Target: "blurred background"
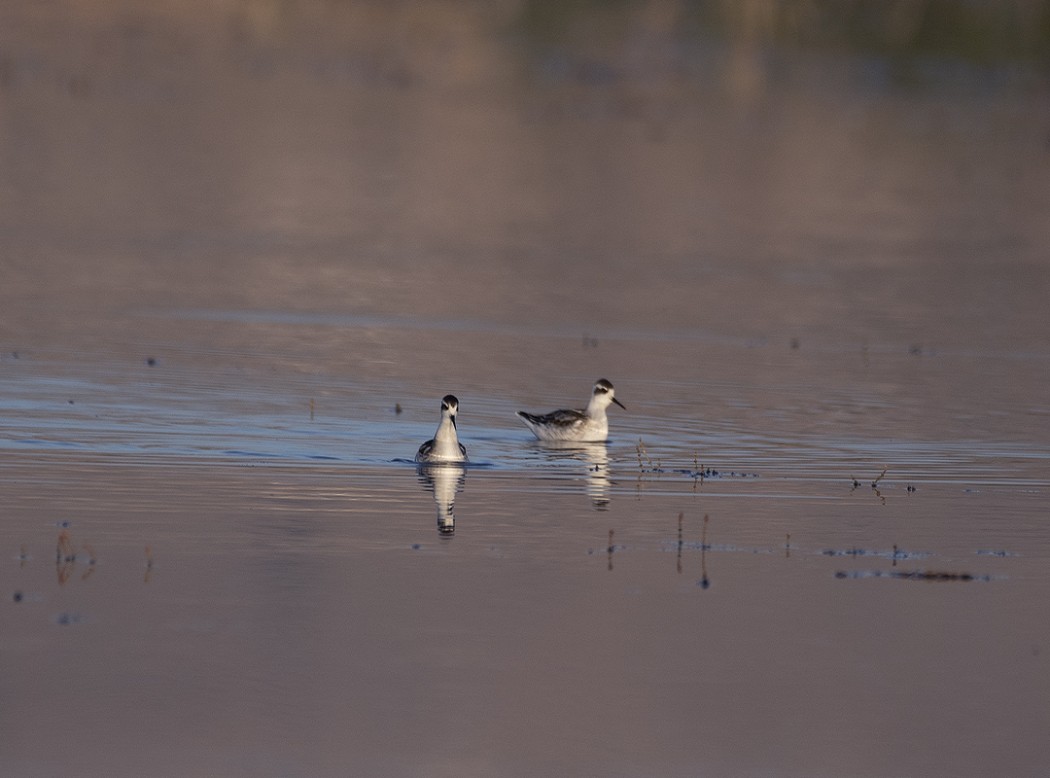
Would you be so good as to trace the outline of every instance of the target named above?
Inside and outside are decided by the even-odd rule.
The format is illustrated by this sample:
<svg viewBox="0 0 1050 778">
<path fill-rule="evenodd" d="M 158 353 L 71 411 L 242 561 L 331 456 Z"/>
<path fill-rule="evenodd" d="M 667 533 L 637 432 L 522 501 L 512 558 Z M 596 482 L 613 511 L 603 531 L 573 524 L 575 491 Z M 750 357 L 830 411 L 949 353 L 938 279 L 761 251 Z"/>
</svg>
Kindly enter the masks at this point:
<svg viewBox="0 0 1050 778">
<path fill-rule="evenodd" d="M 516 326 L 541 322 L 594 333 L 649 324 L 766 337 L 819 337 L 834 321 L 859 343 L 871 324 L 899 326 L 903 340 L 949 339 L 965 322 L 958 318 L 997 290 L 1023 315 L 1047 288 L 1046 246 L 1050 244 L 1050 5 L 1044 2 L 751 0 L 743 2 L 350 2 L 342 0 L 241 0 L 159 3 L 62 1 L 0 4 L 0 334 L 13 344 L 58 328 L 58 338 L 80 338 L 110 315 L 142 308 L 299 310 L 464 318 Z M 968 338 L 1000 337 L 995 319 L 969 331 Z M 901 318 L 921 315 L 927 323 L 913 332 Z M 1046 335 L 1041 319 L 1017 331 Z"/>
<path fill-rule="evenodd" d="M 745 394 L 783 381 L 818 390 L 854 378 L 859 355 L 878 354 L 1018 357 L 1006 367 L 962 360 L 927 382 L 909 426 L 961 418 L 1003 435 L 1002 420 L 974 421 L 989 392 L 1009 393 L 1019 412 L 1010 428 L 1022 438 L 1030 431 L 1031 393 L 1045 379 L 1050 289 L 1050 4 L 1039 2 L 684 2 L 348 2 L 341 0 L 5 3 L 0 8 L 0 340 L 7 353 L 46 355 L 55 372 L 84 378 L 84 363 L 110 388 L 148 357 L 180 369 L 162 380 L 199 397 L 206 372 L 228 367 L 253 377 L 216 376 L 209 385 L 246 397 L 246 379 L 296 403 L 341 386 L 336 412 L 374 414 L 406 399 L 429 426 L 434 398 L 453 390 L 498 426 L 515 424 L 510 407 L 483 406 L 493 397 L 533 407 L 584 393 L 597 376 L 633 383 L 635 421 L 652 429 L 665 417 L 731 415 L 730 409 L 676 409 L 677 395 Z M 884 364 L 876 388 L 865 375 L 846 393 L 911 394 L 915 377 Z M 960 407 L 943 418 L 945 385 Z M 298 376 L 315 377 L 319 385 L 277 385 Z M 800 348 L 823 363 L 789 360 Z M 653 400 L 648 420 L 639 396 Z"/>
</svg>

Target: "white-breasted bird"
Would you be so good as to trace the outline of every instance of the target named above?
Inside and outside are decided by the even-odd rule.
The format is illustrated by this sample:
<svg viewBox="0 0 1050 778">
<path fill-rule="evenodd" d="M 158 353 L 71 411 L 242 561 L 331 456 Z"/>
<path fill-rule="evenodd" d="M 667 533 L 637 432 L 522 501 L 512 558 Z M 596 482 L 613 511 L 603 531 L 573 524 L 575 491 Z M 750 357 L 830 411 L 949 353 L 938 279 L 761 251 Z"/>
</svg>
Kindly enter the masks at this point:
<svg viewBox="0 0 1050 778">
<path fill-rule="evenodd" d="M 453 395 L 449 394 L 442 398 L 441 405 L 441 419 L 434 437 L 421 445 L 415 457 L 417 463 L 465 462 L 467 458 L 465 446 L 459 443 L 457 434 L 456 417 L 459 405 L 458 399 Z"/>
<path fill-rule="evenodd" d="M 604 442 L 608 436 L 608 420 L 605 411 L 612 402 L 627 410 L 615 396 L 615 391 L 612 384 L 606 379 L 599 379 L 594 385 L 593 391 L 587 407 L 582 410 L 557 410 L 546 414 L 536 415 L 521 411 L 516 414 L 539 440 L 552 442 L 557 441 Z"/>
</svg>

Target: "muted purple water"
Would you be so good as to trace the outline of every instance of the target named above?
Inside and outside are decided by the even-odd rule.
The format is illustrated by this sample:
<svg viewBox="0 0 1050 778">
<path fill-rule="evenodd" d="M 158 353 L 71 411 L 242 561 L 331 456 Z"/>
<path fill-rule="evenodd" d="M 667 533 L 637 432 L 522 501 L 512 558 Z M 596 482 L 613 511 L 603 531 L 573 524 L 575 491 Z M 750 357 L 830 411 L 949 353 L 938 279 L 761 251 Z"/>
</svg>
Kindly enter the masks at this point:
<svg viewBox="0 0 1050 778">
<path fill-rule="evenodd" d="M 467 10 L 304 8 L 283 21 L 254 6 L 182 13 L 73 5 L 0 12 L 0 385 L 0 773 L 15 775 L 785 775 L 1041 775 L 1050 757 L 1049 399 L 1047 102 L 1036 88 L 884 84 L 856 63 L 833 60 L 839 77 L 801 61 L 742 90 L 724 43 L 665 48 L 659 36 L 609 51 L 610 81 L 569 68 L 507 34 L 506 20 Z M 539 447 L 512 414 L 583 404 L 596 377 L 610 378 L 628 410 L 612 409 L 610 443 L 566 451 Z M 407 462 L 436 426 L 441 395 L 460 397 L 459 429 L 473 465 L 424 475 Z M 455 533 L 438 532 L 452 498 Z"/>
</svg>

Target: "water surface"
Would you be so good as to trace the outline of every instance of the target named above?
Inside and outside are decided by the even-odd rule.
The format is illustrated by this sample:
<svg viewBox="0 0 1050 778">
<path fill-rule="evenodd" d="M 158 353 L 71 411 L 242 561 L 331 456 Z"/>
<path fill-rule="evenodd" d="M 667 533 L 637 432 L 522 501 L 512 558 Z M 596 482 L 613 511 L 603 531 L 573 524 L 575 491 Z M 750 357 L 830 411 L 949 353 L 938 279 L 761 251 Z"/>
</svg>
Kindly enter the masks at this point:
<svg viewBox="0 0 1050 778">
<path fill-rule="evenodd" d="M 675 38 L 655 15 L 633 18 L 628 40 L 575 49 L 518 36 L 513 18 L 476 12 L 371 11 L 366 24 L 342 7 L 272 19 L 255 5 L 188 13 L 68 7 L 5 13 L 0 74 L 0 475 L 4 505 L 0 533 L 0 771 L 14 775 L 779 775 L 1042 775 L 1050 758 L 1050 596 L 1048 336 L 1047 105 L 1031 82 L 888 83 L 865 59 L 746 55 L 723 40 Z M 628 410 L 613 409 L 609 444 L 555 450 L 537 444 L 513 413 L 583 405 L 596 377 L 610 378 Z M 409 460 L 437 425 L 441 395 L 455 393 L 471 465 L 419 472 Z"/>
</svg>

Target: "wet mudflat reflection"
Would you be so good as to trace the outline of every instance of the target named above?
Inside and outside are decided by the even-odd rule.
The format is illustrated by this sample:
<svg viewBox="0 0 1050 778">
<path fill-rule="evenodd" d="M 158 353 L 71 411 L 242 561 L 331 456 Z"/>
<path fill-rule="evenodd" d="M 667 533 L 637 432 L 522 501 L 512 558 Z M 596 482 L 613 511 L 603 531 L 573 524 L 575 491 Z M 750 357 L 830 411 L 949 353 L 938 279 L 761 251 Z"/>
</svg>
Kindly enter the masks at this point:
<svg viewBox="0 0 1050 778">
<path fill-rule="evenodd" d="M 834 488 L 751 480 L 738 493 L 684 489 L 674 480 L 653 481 L 640 493 L 630 478 L 610 481 L 604 510 L 594 511 L 586 479 L 549 470 L 475 469 L 461 493 L 461 468 L 326 469 L 230 463 L 206 468 L 70 464 L 52 454 L 30 464 L 4 461 L 10 516 L 3 529 L 6 652 L 21 670 L 4 678 L 11 698 L 22 701 L 7 716 L 9 764 L 40 775 L 59 765 L 40 706 L 53 695 L 114 702 L 106 717 L 68 737 L 82 758 L 127 775 L 172 751 L 171 732 L 193 741 L 193 749 L 175 749 L 176 773 L 204 774 L 218 765 L 237 774 L 279 774 L 266 765 L 274 758 L 292 772 L 334 774 L 347 765 L 384 773 L 463 769 L 525 771 L 556 763 L 574 771 L 635 758 L 681 773 L 712 760 L 736 765 L 736 747 L 719 743 L 750 730 L 756 710 L 782 721 L 756 761 L 816 760 L 814 746 L 795 752 L 799 738 L 847 739 L 836 765 L 858 767 L 857 743 L 910 736 L 900 725 L 902 707 L 942 723 L 930 740 L 942 744 L 989 704 L 1002 716 L 1018 703 L 1038 712 L 1045 625 L 1031 622 L 1030 594 L 1043 595 L 1046 542 L 1021 539 L 1041 532 L 1043 498 L 1006 489 L 979 497 L 961 487 L 885 488 L 886 500 Z M 1025 719 L 994 759 L 1041 752 L 1023 749 L 1039 723 Z M 961 676 L 980 701 L 944 709 Z M 28 484 L 41 467 L 63 476 L 45 495 Z M 665 706 L 660 730 L 640 739 L 634 729 L 653 716 L 650 705 Z M 432 721 L 453 715 L 476 735 L 456 738 Z M 510 756 L 522 736 L 565 745 Z M 115 751 L 98 740 L 119 730 L 135 744 Z M 892 772 L 894 761 L 868 761 L 867 773 Z M 450 544 L 452 499 L 464 515 Z M 67 702 L 61 722 L 85 708 Z M 895 669 L 892 684 L 871 676 Z M 954 527 L 950 537 L 937 528 L 942 519 Z M 798 721 L 800 707 L 817 720 Z"/>
<path fill-rule="evenodd" d="M 586 482 L 586 491 L 593 507 L 597 510 L 605 510 L 610 502 L 610 488 L 613 476 L 606 443 L 588 443 L 572 441 L 529 442 L 526 449 L 535 453 L 538 459 L 553 466 L 555 473 L 562 469 L 560 466 L 568 465 L 570 474 L 575 474 L 577 479 Z"/>
<path fill-rule="evenodd" d="M 1050 122 L 1039 55 L 1042 7 L 975 3 L 882 6 L 784 3 L 460 4 L 245 3 L 225 4 L 7 3 L 0 12 L 0 775 L 26 776 L 662 775 L 923 776 L 1041 775 L 1050 759 L 1050 590 L 1048 342 Z M 562 407 L 604 375 L 629 406 L 610 415 L 608 443 L 553 446 L 536 442 L 514 412 Z M 435 399 L 451 393 L 463 403 L 457 432 L 471 463 L 419 468 L 410 460 L 435 430 Z"/>
<path fill-rule="evenodd" d="M 456 524 L 454 508 L 456 494 L 463 489 L 465 481 L 465 466 L 446 463 L 435 465 L 422 465 L 418 467 L 419 481 L 433 494 L 438 534 L 445 536 L 454 535 Z"/>
</svg>

